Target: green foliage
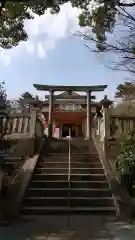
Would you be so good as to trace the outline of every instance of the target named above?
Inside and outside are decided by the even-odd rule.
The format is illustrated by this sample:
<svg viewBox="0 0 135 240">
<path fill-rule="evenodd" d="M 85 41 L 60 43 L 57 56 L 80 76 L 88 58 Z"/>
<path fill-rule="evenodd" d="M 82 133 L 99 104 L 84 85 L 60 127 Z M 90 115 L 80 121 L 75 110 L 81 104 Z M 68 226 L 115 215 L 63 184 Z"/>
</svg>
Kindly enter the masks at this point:
<svg viewBox="0 0 135 240">
<path fill-rule="evenodd" d="M 0 109 L 4 109 L 10 106 L 10 102 L 7 100 L 7 96 L 5 88 L 4 89 L 5 82 L 0 82 Z"/>
<path fill-rule="evenodd" d="M 83 14 L 80 14 L 79 17 L 79 24 L 81 27 L 85 27 L 85 18 Z"/>
<path fill-rule="evenodd" d="M 10 47 L 16 46 L 18 45 L 20 41 L 24 41 L 27 40 L 28 36 L 24 29 L 24 20 L 27 19 L 31 19 L 32 17 L 30 13 L 24 3 L 15 1 L 6 1 L 5 8 L 7 12 L 7 14 L 1 16 L 0 21 L 0 47 L 7 49 L 12 48 Z"/>
<path fill-rule="evenodd" d="M 132 52 L 135 56 L 135 46 L 133 46 L 132 51 Z"/>
<path fill-rule="evenodd" d="M 56 1 L 48 0 L 37 0 L 31 1 L 26 0 L 22 1 L 5 1 L 4 8 L 4 12 L 3 10 L 1 11 L 0 22 L 0 47 L 5 48 L 3 49 L 8 49 L 12 47 L 16 46 L 22 41 L 26 41 L 28 38 L 28 32 L 27 34 L 24 28 L 24 20 L 29 19 L 33 19 L 35 14 L 39 15 L 39 16 L 44 14 L 47 9 L 50 8 L 52 14 L 57 13 L 58 13 L 60 9 L 60 5 L 69 1 L 60 0 Z M 2 2 L 1 0 L 0 3 Z"/>
<path fill-rule="evenodd" d="M 62 4 L 69 2 L 75 7 L 82 9 L 82 13 L 79 17 L 79 22 L 81 27 L 87 26 L 92 27 L 92 30 L 102 45 L 106 39 L 105 32 L 111 32 L 113 28 L 115 23 L 116 9 L 115 10 L 116 2 L 115 0 L 109 1 L 97 0 L 93 1 L 89 0 L 88 1 L 84 0 L 85 1 L 79 0 L 59 0 L 55 1 L 49 0 L 39 0 L 29 1 L 23 0 L 25 1 L 5 1 L 5 14 L 2 14 L 0 21 L 0 46 L 3 48 L 10 48 L 19 44 L 20 41 L 24 41 L 28 39 L 28 35 L 24 29 L 24 20 L 33 18 L 34 14 L 43 15 L 47 9 L 50 9 L 52 14 L 58 13 Z"/>
<path fill-rule="evenodd" d="M 134 165 L 135 167 L 135 132 L 132 132 L 125 136 L 122 136 L 120 140 L 120 154 L 117 159 L 118 166 L 118 170 L 120 174 L 130 174 L 132 173 L 132 169 Z"/>
<path fill-rule="evenodd" d="M 131 6 L 131 7 L 135 6 L 135 3 L 133 4 L 124 3 L 120 0 L 116 1 L 116 0 L 84 0 L 59 0 L 55 1 L 51 0 L 37 0 L 31 1 L 26 0 L 22 1 L 5 1 L 5 7 L 4 5 L 5 11 L 1 13 L 0 24 L 0 46 L 3 48 L 10 48 L 19 44 L 20 41 L 24 41 L 28 39 L 28 35 L 24 29 L 24 19 L 32 19 L 34 16 L 34 14 L 43 15 L 48 8 L 52 14 L 58 13 L 61 5 L 65 3 L 70 2 L 72 6 L 82 10 L 81 16 L 80 14 L 79 19 L 80 26 L 84 27 L 87 26 L 92 28 L 93 35 L 99 42 L 97 46 L 101 51 L 105 50 L 104 44 L 106 40 L 106 34 L 113 31 L 116 21 L 116 19 L 120 11 L 119 7 L 125 7 Z"/>
<path fill-rule="evenodd" d="M 95 0 L 96 6 L 92 8 L 91 7 L 91 11 L 88 9 L 90 9 L 89 5 L 85 8 L 88 10 L 84 10 L 82 14 L 79 16 L 79 20 L 80 26 L 84 26 L 82 27 L 88 26 L 92 28 L 92 31 L 94 35 L 95 35 L 98 42 L 97 47 L 100 50 L 104 50 L 105 48 L 104 44 L 106 40 L 106 33 L 108 32 L 112 32 L 113 29 L 116 21 L 115 17 L 116 15 L 116 11 L 115 6 L 113 1 L 111 2 L 102 1 L 102 4 L 100 0 Z M 90 0 L 89 3 L 91 2 Z"/>
<path fill-rule="evenodd" d="M 31 101 L 38 100 L 39 100 L 39 98 L 36 94 L 36 96 L 33 96 L 32 94 L 28 92 L 23 92 L 25 93 L 22 93 L 20 98 L 19 98 L 18 102 L 21 107 L 26 107 L 26 105 L 28 105 Z"/>
<path fill-rule="evenodd" d="M 120 98 L 124 100 L 131 100 L 135 99 L 135 83 L 130 82 L 126 82 L 123 84 L 121 84 L 117 86 L 115 96 L 116 98 Z"/>
<path fill-rule="evenodd" d="M 33 95 L 32 94 L 28 92 L 23 92 L 25 93 L 22 93 L 20 98 L 19 98 L 18 102 L 21 107 L 25 107 L 28 103 L 29 104 L 30 99 L 31 100 L 34 100 L 35 99 Z"/>
<path fill-rule="evenodd" d="M 121 148 L 119 149 L 121 149 L 120 153 L 124 154 L 126 156 L 131 156 L 134 152 L 134 140 L 135 140 L 133 135 L 130 133 L 126 136 L 122 136 L 120 144 Z"/>
<path fill-rule="evenodd" d="M 19 97 L 20 101 L 22 99 L 34 99 L 34 97 L 31 93 L 27 92 L 23 92 L 25 93 L 22 93 L 20 99 Z"/>
</svg>

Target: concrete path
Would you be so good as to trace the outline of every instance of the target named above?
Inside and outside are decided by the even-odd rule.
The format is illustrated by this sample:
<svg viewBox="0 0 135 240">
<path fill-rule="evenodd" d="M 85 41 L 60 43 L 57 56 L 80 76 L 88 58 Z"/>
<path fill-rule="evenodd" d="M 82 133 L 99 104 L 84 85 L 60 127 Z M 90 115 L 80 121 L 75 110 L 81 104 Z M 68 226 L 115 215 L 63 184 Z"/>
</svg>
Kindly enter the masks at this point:
<svg viewBox="0 0 135 240">
<path fill-rule="evenodd" d="M 89 216 L 85 216 L 74 215 L 70 218 L 63 216 L 32 216 L 27 218 L 25 217 L 20 221 L 11 226 L 5 227 L 0 227 L 0 240 L 91 240 L 97 240 L 95 239 L 104 240 L 135 240 L 135 223 L 131 225 L 126 224 L 123 222 L 116 222 L 115 219 L 105 219 L 105 217 L 88 215 Z"/>
</svg>

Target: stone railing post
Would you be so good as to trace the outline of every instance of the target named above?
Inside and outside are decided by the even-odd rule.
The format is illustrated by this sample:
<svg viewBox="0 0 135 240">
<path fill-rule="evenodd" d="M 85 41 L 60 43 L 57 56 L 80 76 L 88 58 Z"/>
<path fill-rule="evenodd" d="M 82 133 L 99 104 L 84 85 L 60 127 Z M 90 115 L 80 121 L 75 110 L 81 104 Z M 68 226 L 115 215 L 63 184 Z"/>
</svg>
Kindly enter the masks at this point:
<svg viewBox="0 0 135 240">
<path fill-rule="evenodd" d="M 8 114 L 6 109 L 0 109 L 0 139 L 2 140 L 5 135 L 6 135 L 7 129 L 4 125 L 6 125 L 4 123 L 4 119 L 7 119 L 8 118 Z"/>
<path fill-rule="evenodd" d="M 29 129 L 29 133 L 32 139 L 34 137 L 35 133 L 36 119 L 37 115 L 36 108 L 34 111 L 34 108 L 31 114 L 30 123 L 29 121 L 30 128 Z"/>
<path fill-rule="evenodd" d="M 110 118 L 110 113 L 109 109 L 110 111 L 109 107 L 112 103 L 112 101 L 110 101 L 107 97 L 107 95 L 105 95 L 104 99 L 100 101 L 102 105 L 102 110 L 104 122 L 104 138 L 107 139 L 110 137 L 110 123 L 111 125 Z"/>
</svg>

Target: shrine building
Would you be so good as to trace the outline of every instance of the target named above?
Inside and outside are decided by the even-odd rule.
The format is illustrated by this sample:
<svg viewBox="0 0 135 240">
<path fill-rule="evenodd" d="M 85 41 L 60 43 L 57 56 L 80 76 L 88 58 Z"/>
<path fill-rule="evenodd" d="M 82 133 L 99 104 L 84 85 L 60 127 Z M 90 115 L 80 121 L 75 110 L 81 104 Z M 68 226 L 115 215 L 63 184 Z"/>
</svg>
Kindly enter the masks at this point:
<svg viewBox="0 0 135 240">
<path fill-rule="evenodd" d="M 49 91 L 49 95 L 45 95 L 45 102 L 38 101 L 34 103 L 34 107 L 39 107 L 45 119 L 45 132 L 48 136 L 52 136 L 56 138 L 64 138 L 70 135 L 73 139 L 73 137 L 82 138 L 80 137 L 87 138 L 91 138 L 92 130 L 92 120 L 95 114 L 101 114 L 100 111 L 102 107 L 101 102 L 95 102 L 95 96 L 92 95 L 92 92 L 104 91 L 107 85 L 89 86 L 54 86 L 34 84 L 34 86 L 37 90 L 44 91 Z M 83 92 L 86 94 L 81 95 L 76 92 Z M 57 90 L 58 92 L 62 91 L 63 92 L 57 95 Z"/>
</svg>

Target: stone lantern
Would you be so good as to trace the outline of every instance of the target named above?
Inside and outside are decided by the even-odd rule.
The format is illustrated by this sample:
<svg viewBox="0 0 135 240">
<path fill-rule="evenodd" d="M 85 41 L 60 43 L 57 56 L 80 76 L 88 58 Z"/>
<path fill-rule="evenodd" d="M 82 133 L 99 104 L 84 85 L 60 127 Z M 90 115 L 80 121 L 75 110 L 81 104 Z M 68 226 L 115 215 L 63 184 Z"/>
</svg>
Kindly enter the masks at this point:
<svg viewBox="0 0 135 240">
<path fill-rule="evenodd" d="M 106 139 L 108 139 L 110 136 L 110 114 L 109 107 L 113 102 L 107 98 L 107 95 L 104 96 L 104 97 L 100 102 L 102 106 L 102 111 L 104 122 L 104 136 L 102 136 Z"/>
<path fill-rule="evenodd" d="M 106 97 L 108 96 L 106 94 L 103 99 L 100 101 L 101 105 L 105 108 L 107 108 L 114 102 L 110 100 Z"/>
</svg>

